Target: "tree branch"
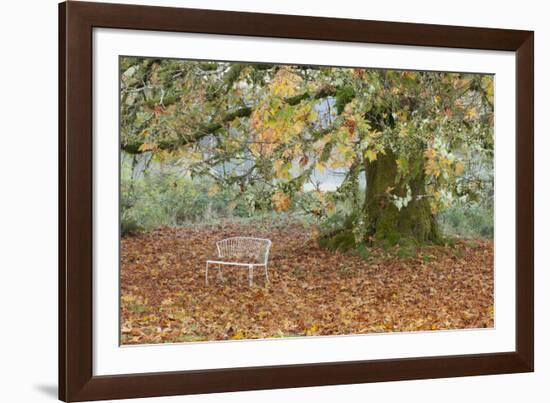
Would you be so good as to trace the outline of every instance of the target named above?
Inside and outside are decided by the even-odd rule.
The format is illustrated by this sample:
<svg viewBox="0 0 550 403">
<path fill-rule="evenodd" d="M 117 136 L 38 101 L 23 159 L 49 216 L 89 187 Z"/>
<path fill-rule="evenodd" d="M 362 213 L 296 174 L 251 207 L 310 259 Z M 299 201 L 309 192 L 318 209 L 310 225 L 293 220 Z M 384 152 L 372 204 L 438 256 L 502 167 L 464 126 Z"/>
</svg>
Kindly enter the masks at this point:
<svg viewBox="0 0 550 403">
<path fill-rule="evenodd" d="M 189 144 L 194 143 L 211 134 L 213 134 L 230 122 L 237 118 L 248 117 L 252 114 L 253 109 L 250 107 L 243 107 L 230 112 L 217 122 L 211 122 L 202 126 L 196 131 L 194 135 L 187 137 L 182 137 L 176 140 L 162 141 L 156 143 L 156 150 L 162 150 L 173 151 Z M 315 93 L 311 94 L 307 92 L 296 96 L 285 99 L 286 103 L 292 106 L 299 104 L 303 100 L 307 99 L 312 100 L 324 98 L 336 95 L 336 87 L 324 87 Z M 140 149 L 144 142 L 142 140 L 130 143 L 121 143 L 121 150 L 131 154 L 139 154 L 144 153 Z"/>
</svg>

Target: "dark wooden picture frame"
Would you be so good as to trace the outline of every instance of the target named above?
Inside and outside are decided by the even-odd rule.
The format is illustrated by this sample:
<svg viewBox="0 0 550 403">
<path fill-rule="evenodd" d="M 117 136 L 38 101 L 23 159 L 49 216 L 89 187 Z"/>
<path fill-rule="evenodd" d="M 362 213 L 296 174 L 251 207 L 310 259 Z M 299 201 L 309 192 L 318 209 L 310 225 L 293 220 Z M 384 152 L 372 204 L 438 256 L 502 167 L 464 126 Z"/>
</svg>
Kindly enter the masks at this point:
<svg viewBox="0 0 550 403">
<path fill-rule="evenodd" d="M 532 372 L 534 368 L 534 170 L 533 160 L 534 140 L 534 32 L 526 31 L 371 21 L 174 8 L 79 2 L 67 2 L 59 5 L 59 398 L 65 401 L 75 401 L 189 394 L 401 380 L 524 372 Z M 516 55 L 516 349 L 498 353 L 272 366 L 104 376 L 93 376 L 92 311 L 93 212 L 92 181 L 92 30 L 99 27 L 109 28 L 200 33 L 388 44 L 513 51 Z"/>
</svg>

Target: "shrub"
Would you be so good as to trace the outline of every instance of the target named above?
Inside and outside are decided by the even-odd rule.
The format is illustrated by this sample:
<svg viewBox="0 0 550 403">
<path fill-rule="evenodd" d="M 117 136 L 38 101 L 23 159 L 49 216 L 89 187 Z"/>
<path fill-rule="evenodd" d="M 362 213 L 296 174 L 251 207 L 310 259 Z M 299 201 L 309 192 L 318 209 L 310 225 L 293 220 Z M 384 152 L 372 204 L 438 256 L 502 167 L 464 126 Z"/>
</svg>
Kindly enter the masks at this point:
<svg viewBox="0 0 550 403">
<path fill-rule="evenodd" d="M 228 185 L 224 188 L 218 186 L 212 178 L 207 177 L 193 178 L 175 170 L 167 169 L 163 172 L 156 168 L 149 170 L 146 175 L 141 175 L 137 178 L 132 178 L 128 170 L 122 169 L 120 206 L 121 214 L 121 229 L 122 235 L 140 231 L 147 231 L 163 225 L 170 226 L 186 225 L 199 222 L 209 222 L 224 218 L 241 217 L 250 217 L 261 211 L 267 211 L 267 205 L 261 201 L 266 198 L 270 204 L 270 199 L 261 193 L 261 189 L 252 186 L 243 193 L 235 186 Z"/>
<path fill-rule="evenodd" d="M 144 229 L 134 217 L 123 216 L 122 215 L 120 224 L 121 226 L 121 236 L 125 236 L 137 233 L 143 231 Z"/>
<path fill-rule="evenodd" d="M 440 212 L 437 218 L 440 225 L 444 233 L 448 235 L 463 237 L 482 238 L 492 238 L 494 230 L 493 209 L 490 207 L 486 207 L 479 204 L 467 205 L 469 204 L 459 204 Z"/>
</svg>

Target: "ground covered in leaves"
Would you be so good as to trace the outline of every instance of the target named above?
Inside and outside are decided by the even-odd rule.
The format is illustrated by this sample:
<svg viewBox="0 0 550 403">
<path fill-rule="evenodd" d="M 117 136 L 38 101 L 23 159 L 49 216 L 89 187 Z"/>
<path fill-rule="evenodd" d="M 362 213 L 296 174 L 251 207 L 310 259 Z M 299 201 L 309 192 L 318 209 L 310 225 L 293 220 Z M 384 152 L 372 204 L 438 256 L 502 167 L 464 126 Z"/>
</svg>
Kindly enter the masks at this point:
<svg viewBox="0 0 550 403">
<path fill-rule="evenodd" d="M 187 228 L 162 228 L 149 233 L 123 237 L 121 247 L 121 344 L 132 344 L 329 335 L 359 334 L 364 333 L 493 327 L 493 245 L 491 241 L 477 240 L 457 241 L 451 245 L 426 247 L 415 251 L 369 249 L 360 254 L 352 255 L 320 249 L 311 238 L 311 227 L 297 221 L 260 221 L 203 225 Z M 232 236 L 256 236 L 269 238 L 273 241 L 269 272 L 270 282 L 266 285 L 261 268 L 254 274 L 254 286 L 249 287 L 247 268 L 225 268 L 223 281 L 212 271 L 209 287 L 205 285 L 204 274 L 205 260 L 215 257 L 215 241 Z"/>
</svg>

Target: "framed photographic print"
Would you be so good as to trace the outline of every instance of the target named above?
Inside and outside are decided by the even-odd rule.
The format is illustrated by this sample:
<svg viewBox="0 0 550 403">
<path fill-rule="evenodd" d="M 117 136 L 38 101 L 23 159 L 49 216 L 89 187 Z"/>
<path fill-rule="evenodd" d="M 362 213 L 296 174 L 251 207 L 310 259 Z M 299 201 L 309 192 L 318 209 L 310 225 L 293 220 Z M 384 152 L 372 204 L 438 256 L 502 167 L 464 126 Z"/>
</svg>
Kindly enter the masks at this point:
<svg viewBox="0 0 550 403">
<path fill-rule="evenodd" d="M 533 275 L 533 32 L 523 31 L 66 1 L 59 6 L 59 149 L 60 195 L 59 398 L 66 401 L 92 400 L 522 372 L 534 370 Z"/>
</svg>

